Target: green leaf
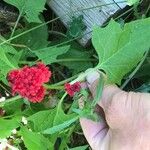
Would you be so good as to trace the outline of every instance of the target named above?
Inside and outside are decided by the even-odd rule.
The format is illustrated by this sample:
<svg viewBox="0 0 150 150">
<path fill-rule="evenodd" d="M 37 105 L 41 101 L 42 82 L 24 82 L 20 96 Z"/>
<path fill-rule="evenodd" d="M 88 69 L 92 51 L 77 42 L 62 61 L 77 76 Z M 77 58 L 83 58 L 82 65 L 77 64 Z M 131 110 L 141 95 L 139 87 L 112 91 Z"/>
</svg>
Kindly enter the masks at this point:
<svg viewBox="0 0 150 150">
<path fill-rule="evenodd" d="M 98 102 L 101 98 L 103 90 L 104 84 L 104 79 L 103 74 L 99 74 L 101 75 L 98 82 L 96 89 L 96 94 L 93 101 L 92 100 L 92 105 L 95 110 L 95 107 Z"/>
<path fill-rule="evenodd" d="M 91 62 L 90 59 L 90 55 L 89 53 L 78 48 L 71 47 L 69 51 L 66 53 L 58 57 L 58 58 L 62 60 L 62 62 L 60 64 L 65 66 L 74 71 L 73 72 L 73 73 L 77 73 L 93 67 Z"/>
<path fill-rule="evenodd" d="M 3 108 L 6 112 L 8 116 L 8 114 L 11 115 L 15 113 L 16 114 L 21 113 L 21 108 L 23 104 L 23 100 L 22 99 L 18 99 L 20 100 L 12 101 L 8 102 L 4 104 Z"/>
<path fill-rule="evenodd" d="M 8 43 L 0 45 L 1 49 L 5 49 L 3 50 L 8 53 L 15 54 L 17 53 L 16 49 L 12 46 L 11 45 L 10 43 Z M 7 40 L 3 37 L 1 35 L 0 38 L 0 43 L 1 43 Z"/>
<path fill-rule="evenodd" d="M 20 11 L 21 11 L 25 3 L 25 0 L 18 0 L 20 1 L 16 0 L 4 0 L 5 2 L 10 4 L 18 8 L 19 10 Z"/>
<path fill-rule="evenodd" d="M 53 126 L 53 122 L 55 115 L 56 111 L 57 110 L 54 109 L 50 110 L 40 111 L 36 113 L 29 117 L 28 118 L 29 123 L 31 127 L 32 130 L 33 128 L 33 131 L 38 132 L 42 131 Z"/>
<path fill-rule="evenodd" d="M 6 76 L 6 75 L 8 72 L 9 71 L 12 69 L 14 69 L 18 67 L 18 62 L 14 59 L 12 59 L 12 55 L 13 56 L 17 54 L 17 52 L 11 45 L 7 44 L 4 44 L 0 46 L 0 72 L 5 78 Z M 0 37 L 0 43 L 4 41 L 6 40 L 1 36 Z"/>
<path fill-rule="evenodd" d="M 15 63 L 16 61 L 16 66 L 17 66 L 20 60 L 23 53 L 23 50 L 21 50 L 17 52 L 12 58 L 12 60 L 16 60 Z"/>
<path fill-rule="evenodd" d="M 78 116 L 76 114 L 72 114 L 66 115 L 63 111 L 60 105 L 60 103 L 57 108 L 57 110 L 55 109 L 41 111 L 36 113 L 29 117 L 28 118 L 29 124 L 31 128 L 34 132 L 40 132 L 44 134 L 52 134 L 57 133 L 68 127 L 78 119 Z"/>
<path fill-rule="evenodd" d="M 2 75 L 2 79 L 4 76 L 5 78 L 9 70 L 10 72 L 11 68 L 12 70 L 13 68 L 7 65 L 4 61 L 0 59 L 0 74 Z"/>
<path fill-rule="evenodd" d="M 117 51 L 118 51 L 117 48 L 118 44 L 117 41 L 118 41 L 120 37 L 119 37 L 122 32 L 122 31 L 119 24 L 115 22 L 112 19 L 108 26 L 104 28 L 100 28 L 99 26 L 95 27 L 93 31 L 92 42 L 98 54 L 99 58 L 99 65 L 104 62 L 110 57 Z"/>
<path fill-rule="evenodd" d="M 4 67 L 6 65 L 8 66 L 9 69 L 8 70 L 10 70 L 10 69 L 15 69 L 15 66 L 9 60 L 7 57 L 3 49 L 0 48 L 0 61 L 1 61 L 1 66 Z M 4 64 L 2 65 L 2 64 Z M 3 66 L 4 65 L 4 66 Z"/>
<path fill-rule="evenodd" d="M 22 36 L 20 36 L 20 37 L 13 40 L 13 43 L 24 45 L 25 45 L 31 49 L 31 50 L 35 50 L 40 49 L 47 47 L 48 43 L 49 43 L 48 40 L 48 29 L 46 25 L 43 26 L 37 29 L 31 31 Z M 15 32 L 15 36 L 16 35 L 22 34 L 21 33 L 31 29 L 32 28 L 33 28 L 39 25 L 40 24 L 35 23 L 31 23 L 33 24 L 29 24 L 28 27 L 27 27 L 23 29 L 19 29 Z"/>
<path fill-rule="evenodd" d="M 139 0 L 127 0 L 127 4 L 130 6 L 134 4 L 140 3 L 139 2 Z"/>
<path fill-rule="evenodd" d="M 67 32 L 67 36 L 70 38 L 82 37 L 80 36 L 84 33 L 83 32 L 86 28 L 86 27 L 83 21 L 83 15 L 79 15 L 81 16 L 75 17 L 73 15 L 72 20 L 72 21 L 69 25 L 68 31 Z"/>
<path fill-rule="evenodd" d="M 52 63 L 57 62 L 57 56 L 58 56 L 65 53 L 69 50 L 70 46 L 63 46 L 61 47 L 49 47 L 42 49 L 34 51 L 34 52 L 38 57 L 38 58 L 44 62 L 45 64 L 49 64 Z"/>
<path fill-rule="evenodd" d="M 88 147 L 88 145 L 83 145 L 85 146 L 81 146 L 69 149 L 70 150 L 86 150 Z"/>
<path fill-rule="evenodd" d="M 50 141 L 42 135 L 37 133 L 35 133 L 31 131 L 30 132 L 27 128 L 23 127 L 21 129 L 21 134 L 23 138 L 24 143 L 25 145 L 28 150 L 46 150 L 50 148 L 50 145 L 53 143 L 50 143 Z"/>
<path fill-rule="evenodd" d="M 7 54 L 6 50 L 8 50 L 1 47 L 3 46 L 0 46 L 0 79 L 4 84 L 8 85 L 7 78 L 6 80 L 7 74 L 8 72 L 13 69 L 19 68 L 18 66 L 19 60 L 14 57 L 15 56 L 19 55 L 17 54 L 19 53 L 13 54 L 13 55 L 8 52 Z"/>
<path fill-rule="evenodd" d="M 59 132 L 68 127 L 80 118 L 78 116 L 74 117 L 71 115 L 67 115 L 69 116 L 64 117 L 63 115 L 63 119 L 67 119 L 65 118 L 67 117 L 68 120 L 67 120 L 62 123 L 59 122 L 59 124 L 47 129 L 41 132 L 44 134 L 53 134 Z M 61 116 L 62 118 L 62 115 Z"/>
<path fill-rule="evenodd" d="M 105 71 L 108 77 L 108 83 L 116 83 L 120 84 L 121 80 L 125 74 L 126 74 L 134 68 L 142 58 L 145 52 L 149 49 L 150 45 L 150 18 L 146 18 L 148 19 L 145 19 L 134 21 L 130 23 L 125 24 L 124 28 L 122 29 L 119 24 L 111 20 L 108 26 L 104 28 L 96 27 L 95 28 L 93 32 L 92 41 L 93 44 L 98 54 L 99 58 L 99 63 L 97 67 L 99 69 L 101 69 Z"/>
<path fill-rule="evenodd" d="M 65 114 L 62 108 L 63 96 L 62 98 L 58 104 L 56 114 L 53 122 L 53 126 L 57 131 L 56 127 L 57 128 L 58 125 L 60 127 L 60 131 L 61 130 L 69 126 L 78 119 L 79 116 L 78 115 L 73 113 L 74 114 Z M 67 94 L 64 94 L 64 98 L 66 95 Z"/>
<path fill-rule="evenodd" d="M 79 116 L 78 115 L 73 113 L 74 114 L 65 114 L 62 108 L 62 102 L 64 98 L 66 95 L 67 94 L 65 94 L 60 101 L 57 107 L 56 113 L 53 121 L 53 125 L 52 127 L 42 131 L 43 134 L 53 134 L 61 131 L 65 129 L 78 120 Z"/>
<path fill-rule="evenodd" d="M 19 117 L 15 117 L 11 119 L 6 119 L 0 118 L 0 138 L 6 138 L 6 137 L 11 135 L 12 130 L 17 128 L 18 126 L 19 128 L 20 117 L 18 118 Z"/>
<path fill-rule="evenodd" d="M 5 50 L 6 49 L 3 49 L 0 45 L 0 61 L 1 59 L 2 63 L 4 63 L 8 66 L 10 67 L 8 68 L 15 69 L 16 68 L 12 62 L 11 63 L 7 56 L 8 55 Z"/>
<path fill-rule="evenodd" d="M 18 0 L 20 1 L 16 0 L 3 0 L 6 2 L 12 5 L 13 5 L 18 8 L 20 12 L 22 12 L 22 8 L 24 13 L 22 14 L 25 14 L 25 18 L 29 21 L 27 22 L 35 22 L 39 23 L 42 21 L 39 18 L 40 11 L 41 12 L 45 9 L 44 5 L 45 7 L 46 0 L 36 0 L 38 1 L 32 0 Z"/>
</svg>

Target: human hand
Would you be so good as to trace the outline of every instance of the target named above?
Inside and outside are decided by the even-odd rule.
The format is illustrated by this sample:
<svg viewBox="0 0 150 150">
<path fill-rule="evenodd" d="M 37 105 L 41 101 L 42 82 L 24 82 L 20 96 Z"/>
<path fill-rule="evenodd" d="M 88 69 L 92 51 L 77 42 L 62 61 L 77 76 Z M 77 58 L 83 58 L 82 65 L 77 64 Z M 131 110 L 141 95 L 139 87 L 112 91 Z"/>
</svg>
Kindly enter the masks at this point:
<svg viewBox="0 0 150 150">
<path fill-rule="evenodd" d="M 144 93 L 125 92 L 121 90 L 115 85 L 111 85 L 109 86 L 105 86 L 103 92 L 101 100 L 98 103 L 99 110 L 103 109 L 104 113 L 104 117 L 102 121 L 98 122 L 94 122 L 94 121 L 83 118 L 80 119 L 80 123 L 83 130 L 85 136 L 90 145 L 93 150 L 150 150 L 150 94 Z M 89 87 L 93 97 L 94 97 L 99 76 L 98 71 L 87 76 L 87 80 Z"/>
</svg>

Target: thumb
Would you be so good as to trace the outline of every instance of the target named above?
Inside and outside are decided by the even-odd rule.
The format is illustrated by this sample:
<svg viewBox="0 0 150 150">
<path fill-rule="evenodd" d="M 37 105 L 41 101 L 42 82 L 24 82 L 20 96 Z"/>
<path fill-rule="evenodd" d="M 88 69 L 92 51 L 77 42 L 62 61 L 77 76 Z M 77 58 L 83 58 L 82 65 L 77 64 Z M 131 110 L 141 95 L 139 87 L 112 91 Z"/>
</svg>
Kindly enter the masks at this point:
<svg viewBox="0 0 150 150">
<path fill-rule="evenodd" d="M 99 100 L 98 105 L 102 107 L 104 110 L 108 107 L 111 102 L 113 96 L 118 93 L 122 91 L 123 90 L 119 89 L 116 85 L 105 85 L 103 90 L 101 99 Z M 91 93 L 94 98 L 96 94 L 96 89 L 99 82 L 100 77 L 100 73 L 96 71 L 94 72 L 93 72 L 87 75 L 89 76 L 86 77 L 87 83 L 87 84 Z"/>
</svg>

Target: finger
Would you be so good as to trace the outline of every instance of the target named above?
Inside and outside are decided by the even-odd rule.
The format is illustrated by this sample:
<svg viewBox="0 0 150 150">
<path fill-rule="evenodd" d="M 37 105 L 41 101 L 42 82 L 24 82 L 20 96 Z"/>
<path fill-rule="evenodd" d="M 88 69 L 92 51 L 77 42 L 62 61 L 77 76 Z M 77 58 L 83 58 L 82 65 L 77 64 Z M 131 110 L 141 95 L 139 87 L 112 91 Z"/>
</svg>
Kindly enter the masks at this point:
<svg viewBox="0 0 150 150">
<path fill-rule="evenodd" d="M 111 102 L 113 96 L 117 93 L 121 92 L 121 90 L 115 85 L 108 85 L 104 86 L 104 87 L 101 99 L 99 100 L 98 105 L 102 107 L 104 109 L 108 107 Z M 100 76 L 100 74 L 96 71 L 90 74 L 86 77 L 89 89 L 91 91 L 93 98 L 96 94 L 96 88 L 99 82 Z"/>
<path fill-rule="evenodd" d="M 103 121 L 99 122 L 95 122 L 91 120 L 85 118 L 81 118 L 80 121 L 81 126 L 84 134 L 88 142 L 93 149 L 95 149 L 95 147 L 99 147 L 103 145 L 103 141 L 106 135 L 107 135 L 108 129 L 105 122 Z"/>
<path fill-rule="evenodd" d="M 120 89 L 115 85 L 108 85 L 104 87 L 101 99 L 99 100 L 98 105 L 102 107 L 104 110 L 104 111 L 111 105 L 112 101 L 112 100 L 115 94 L 116 96 L 117 93 L 121 93 L 123 91 Z"/>
<path fill-rule="evenodd" d="M 80 123 L 84 134 L 87 140 L 92 148 L 100 146 L 100 143 L 102 143 L 102 141 L 107 133 L 108 129 L 108 128 L 104 120 L 102 120 L 99 122 L 95 122 L 91 120 L 84 118 L 80 118 Z M 87 81 L 88 87 L 92 86 L 91 85 L 90 83 L 96 81 L 94 80 L 99 78 L 99 73 L 95 72 L 91 74 L 88 77 L 89 84 Z M 102 113 L 97 106 L 96 112 L 101 113 Z"/>
</svg>

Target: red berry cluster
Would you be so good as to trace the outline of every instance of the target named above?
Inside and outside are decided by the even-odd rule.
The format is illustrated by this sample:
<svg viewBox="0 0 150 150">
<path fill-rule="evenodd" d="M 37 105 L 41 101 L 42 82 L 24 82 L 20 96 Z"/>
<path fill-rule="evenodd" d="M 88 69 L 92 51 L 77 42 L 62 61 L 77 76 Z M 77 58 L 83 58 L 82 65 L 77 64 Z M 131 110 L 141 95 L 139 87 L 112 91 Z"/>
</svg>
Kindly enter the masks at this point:
<svg viewBox="0 0 150 150">
<path fill-rule="evenodd" d="M 42 63 L 39 63 L 35 66 L 31 66 L 33 67 L 26 66 L 20 69 L 10 71 L 8 75 L 8 80 L 12 88 L 12 92 L 13 94 L 17 93 L 21 95 L 22 97 L 26 98 L 30 101 L 34 103 L 39 102 L 40 102 L 43 100 L 45 93 L 45 89 L 42 84 L 48 82 L 51 76 L 51 70 L 50 72 L 47 66 L 46 68 L 46 65 Z"/>
<path fill-rule="evenodd" d="M 77 82 L 73 84 L 72 85 L 68 83 L 65 84 L 65 89 L 69 96 L 73 97 L 75 94 L 75 93 L 80 91 L 81 87 L 80 82 Z"/>
</svg>

